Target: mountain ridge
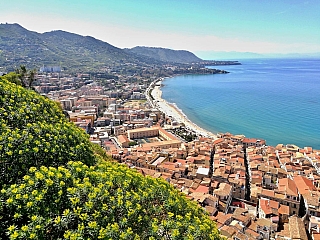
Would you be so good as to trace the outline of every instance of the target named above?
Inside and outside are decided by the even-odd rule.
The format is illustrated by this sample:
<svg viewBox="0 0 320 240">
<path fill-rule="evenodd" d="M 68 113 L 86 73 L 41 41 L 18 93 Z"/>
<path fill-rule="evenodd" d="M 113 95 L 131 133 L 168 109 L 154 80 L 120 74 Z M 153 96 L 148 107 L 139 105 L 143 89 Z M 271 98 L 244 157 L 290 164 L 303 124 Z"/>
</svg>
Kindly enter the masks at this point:
<svg viewBox="0 0 320 240">
<path fill-rule="evenodd" d="M 189 51 L 185 50 L 174 50 L 166 48 L 156 47 L 155 47 L 138 46 L 130 49 L 124 49 L 128 52 L 132 52 L 143 56 L 147 56 L 162 61 L 167 62 L 186 63 L 190 63 L 203 61 L 202 59 L 198 57 L 193 53 Z"/>
<path fill-rule="evenodd" d="M 154 64 L 159 65 L 163 65 L 169 62 L 174 63 L 186 64 L 194 61 L 198 62 L 203 61 L 192 53 L 185 50 L 177 50 L 157 48 L 143 48 L 144 52 L 149 52 L 142 54 L 141 46 L 134 49 L 122 49 L 103 41 L 90 36 L 85 36 L 61 30 L 56 30 L 43 33 L 39 33 L 28 30 L 16 23 L 14 24 L 0 24 L 0 66 L 4 66 L 8 72 L 13 70 L 21 65 L 25 65 L 29 68 L 38 68 L 44 65 L 62 66 L 64 70 L 76 69 L 89 70 L 111 66 L 119 66 L 124 63 L 144 65 L 149 65 Z"/>
</svg>

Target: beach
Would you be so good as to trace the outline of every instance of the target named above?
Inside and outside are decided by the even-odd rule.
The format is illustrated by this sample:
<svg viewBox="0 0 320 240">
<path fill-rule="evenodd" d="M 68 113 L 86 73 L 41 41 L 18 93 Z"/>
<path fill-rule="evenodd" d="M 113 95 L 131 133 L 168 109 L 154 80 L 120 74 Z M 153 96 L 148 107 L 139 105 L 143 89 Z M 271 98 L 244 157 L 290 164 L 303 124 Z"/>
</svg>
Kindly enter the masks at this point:
<svg viewBox="0 0 320 240">
<path fill-rule="evenodd" d="M 202 128 L 197 125 L 189 120 L 187 116 L 182 112 L 182 110 L 177 107 L 176 104 L 168 102 L 161 97 L 162 93 L 161 88 L 159 85 L 161 85 L 161 82 L 158 82 L 158 83 L 152 90 L 151 94 L 154 99 L 155 105 L 161 112 L 165 113 L 167 117 L 169 117 L 174 121 L 178 122 L 180 124 L 184 124 L 185 127 L 199 135 L 216 139 L 217 135 Z"/>
</svg>

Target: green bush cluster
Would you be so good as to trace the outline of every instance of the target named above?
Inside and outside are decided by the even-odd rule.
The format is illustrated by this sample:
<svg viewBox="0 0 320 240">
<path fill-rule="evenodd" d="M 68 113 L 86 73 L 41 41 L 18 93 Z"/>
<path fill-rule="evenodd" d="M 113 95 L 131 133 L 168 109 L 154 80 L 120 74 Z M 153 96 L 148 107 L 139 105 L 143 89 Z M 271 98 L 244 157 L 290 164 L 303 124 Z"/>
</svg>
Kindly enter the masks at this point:
<svg viewBox="0 0 320 240">
<path fill-rule="evenodd" d="M 33 91 L 28 90 L 2 79 L 0 82 L 0 184 L 12 184 L 18 181 L 27 171 L 30 167 L 34 166 L 38 167 L 43 166 L 57 166 L 64 165 L 69 161 L 82 161 L 86 164 L 93 165 L 95 161 L 94 155 L 89 143 L 87 135 L 79 128 L 65 118 L 63 113 L 56 103 L 40 95 Z"/>
<path fill-rule="evenodd" d="M 66 119 L 57 104 L 44 97 L 4 80 L 0 80 L 0 239 L 219 239 L 218 232 L 214 224 L 197 204 L 186 199 L 183 195 L 162 179 L 155 179 L 143 176 L 139 173 L 122 165 L 111 161 L 102 148 L 89 142 L 86 133 Z"/>
<path fill-rule="evenodd" d="M 0 195 L 0 210 L 3 216 L 0 221 L 1 231 L 6 233 L 11 239 L 127 239 L 215 239 L 218 235 L 215 225 L 196 204 L 181 196 L 179 192 L 163 180 L 146 177 L 121 165 L 110 162 L 105 162 L 89 167 L 80 162 L 69 162 L 68 166 L 55 168 L 51 167 L 30 168 L 29 174 L 24 176 L 22 183 L 12 185 L 6 189 L 2 189 Z"/>
</svg>

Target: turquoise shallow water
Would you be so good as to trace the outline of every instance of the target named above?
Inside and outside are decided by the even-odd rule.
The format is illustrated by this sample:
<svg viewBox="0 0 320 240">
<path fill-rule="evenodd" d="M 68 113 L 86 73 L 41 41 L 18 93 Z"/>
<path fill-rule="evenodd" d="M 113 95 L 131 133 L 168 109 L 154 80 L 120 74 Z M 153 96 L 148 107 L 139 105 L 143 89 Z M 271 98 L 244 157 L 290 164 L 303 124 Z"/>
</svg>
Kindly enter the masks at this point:
<svg viewBox="0 0 320 240">
<path fill-rule="evenodd" d="M 242 65 L 226 66 L 219 66 L 215 68 L 227 70 L 230 74 L 200 75 L 190 75 L 174 77 L 163 81 L 163 98 L 170 102 L 174 102 L 191 120 L 201 127 L 215 133 L 220 132 L 229 132 L 233 134 L 243 134 L 249 137 L 265 139 L 268 145 L 275 145 L 279 143 L 288 144 L 295 144 L 301 147 L 310 146 L 320 150 L 320 59 L 256 59 L 241 61 Z"/>
</svg>

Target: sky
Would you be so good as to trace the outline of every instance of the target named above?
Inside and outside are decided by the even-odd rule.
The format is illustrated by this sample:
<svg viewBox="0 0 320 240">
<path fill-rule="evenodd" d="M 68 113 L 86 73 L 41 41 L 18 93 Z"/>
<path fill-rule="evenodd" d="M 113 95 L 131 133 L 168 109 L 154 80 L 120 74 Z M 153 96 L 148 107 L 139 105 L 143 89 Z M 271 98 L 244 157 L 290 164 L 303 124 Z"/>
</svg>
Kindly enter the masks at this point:
<svg viewBox="0 0 320 240">
<path fill-rule="evenodd" d="M 29 30 L 42 33 L 54 30 L 62 30 L 86 36 L 92 36 L 120 48 L 130 48 L 138 46 L 161 47 L 165 48 L 189 50 L 201 57 L 211 52 L 237 52 L 272 53 L 320 53 L 320 0 L 305 1 L 301 0 L 196 0 L 47 0 L 14 0 L 6 1 L 2 0 L 1 6 L 0 23 L 18 23 Z"/>
</svg>

